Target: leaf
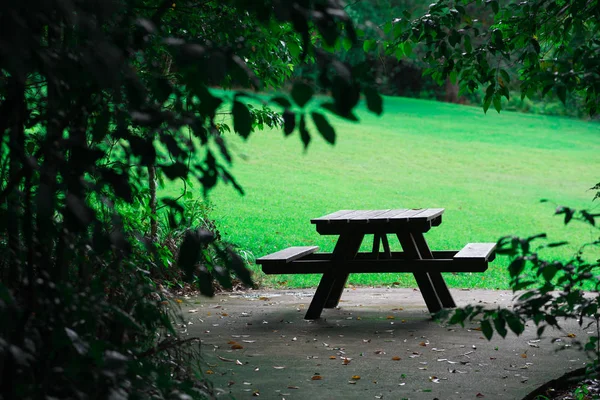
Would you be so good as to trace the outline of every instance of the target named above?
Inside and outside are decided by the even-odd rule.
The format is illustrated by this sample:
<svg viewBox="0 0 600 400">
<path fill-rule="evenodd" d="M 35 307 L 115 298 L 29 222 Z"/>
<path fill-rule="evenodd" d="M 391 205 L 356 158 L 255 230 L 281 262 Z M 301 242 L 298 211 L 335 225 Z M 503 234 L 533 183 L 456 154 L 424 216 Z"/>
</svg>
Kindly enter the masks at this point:
<svg viewBox="0 0 600 400">
<path fill-rule="evenodd" d="M 181 244 L 179 249 L 178 262 L 178 267 L 182 269 L 188 281 L 192 279 L 195 266 L 199 258 L 199 253 L 201 246 L 197 236 L 191 231 L 187 231 Z"/>
<path fill-rule="evenodd" d="M 379 93 L 374 89 L 370 87 L 366 87 L 364 91 L 365 96 L 367 101 L 367 106 L 370 111 L 380 116 L 383 112 L 383 99 Z"/>
<path fill-rule="evenodd" d="M 241 135 L 244 139 L 248 138 L 252 130 L 252 117 L 249 110 L 245 105 L 238 101 L 234 101 L 232 110 L 234 122 L 234 130 Z"/>
<path fill-rule="evenodd" d="M 509 311 L 505 310 L 504 311 L 504 317 L 509 327 L 515 334 L 520 335 L 524 330 L 524 325 L 522 321 L 516 315 Z"/>
<path fill-rule="evenodd" d="M 392 360 L 396 361 L 400 361 L 402 359 L 398 356 L 394 356 L 393 358 L 392 356 Z"/>
<path fill-rule="evenodd" d="M 501 337 L 505 338 L 507 334 L 506 323 L 505 319 L 500 315 L 493 319 L 495 329 Z"/>
<path fill-rule="evenodd" d="M 65 328 L 65 332 L 73 345 L 76 351 L 81 355 L 86 355 L 89 350 L 89 344 L 80 338 L 78 334 L 74 331 L 68 328 Z"/>
<path fill-rule="evenodd" d="M 525 266 L 525 261 L 523 257 L 519 256 L 511 262 L 508 268 L 509 270 L 510 277 L 514 278 L 518 276 L 523 270 Z"/>
<path fill-rule="evenodd" d="M 290 101 L 286 98 L 281 96 L 277 96 L 272 98 L 271 101 L 287 109 L 288 107 L 289 109 L 292 105 Z"/>
<path fill-rule="evenodd" d="M 354 375 L 350 378 L 353 380 L 359 380 L 362 378 L 358 375 Z"/>
<path fill-rule="evenodd" d="M 491 339 L 493 335 L 493 330 L 489 320 L 482 320 L 480 326 L 481 326 L 481 330 L 483 334 L 486 338 L 487 340 L 491 340 Z"/>
<path fill-rule="evenodd" d="M 318 130 L 326 141 L 331 144 L 335 144 L 336 134 L 334 129 L 323 115 L 323 114 L 316 112 L 312 112 L 312 117 L 315 124 Z"/>
<path fill-rule="evenodd" d="M 411 57 L 410 56 L 412 53 L 412 46 L 410 42 L 409 41 L 405 41 L 403 44 L 403 50 L 407 57 Z"/>
<path fill-rule="evenodd" d="M 305 115 L 301 115 L 300 123 L 299 127 L 301 139 L 304 145 L 304 147 L 306 150 L 309 144 L 310 144 L 311 138 L 309 133 L 306 127 Z"/>
<path fill-rule="evenodd" d="M 308 101 L 312 98 L 314 92 L 311 86 L 303 82 L 298 81 L 295 82 L 291 92 L 291 95 L 295 103 L 300 107 L 304 107 Z"/>
<path fill-rule="evenodd" d="M 492 10 L 495 13 L 493 14 L 497 14 L 499 11 L 499 6 L 498 1 L 494 0 L 492 0 L 490 3 Z"/>
<path fill-rule="evenodd" d="M 496 94 L 493 97 L 493 103 L 495 108 L 498 113 L 500 113 L 502 107 L 501 106 L 501 96 Z"/>
<path fill-rule="evenodd" d="M 241 344 L 237 343 L 231 346 L 231 349 L 236 350 L 242 349 L 244 348 Z"/>
<path fill-rule="evenodd" d="M 323 379 L 322 376 L 318 375 L 313 375 L 311 378 L 311 380 L 315 381 L 316 380 L 321 380 Z"/>
<path fill-rule="evenodd" d="M 291 111 L 287 110 L 283 113 L 284 127 L 284 132 L 285 136 L 288 136 L 293 133 L 296 123 L 296 114 Z"/>
</svg>

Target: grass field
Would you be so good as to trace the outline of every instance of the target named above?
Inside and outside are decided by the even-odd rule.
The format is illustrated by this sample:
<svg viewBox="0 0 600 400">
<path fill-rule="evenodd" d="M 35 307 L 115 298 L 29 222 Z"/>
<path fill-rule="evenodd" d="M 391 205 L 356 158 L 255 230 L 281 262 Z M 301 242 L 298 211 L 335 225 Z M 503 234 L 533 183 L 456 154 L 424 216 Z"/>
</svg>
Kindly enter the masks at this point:
<svg viewBox="0 0 600 400">
<path fill-rule="evenodd" d="M 318 235 L 308 220 L 341 209 L 374 209 L 440 207 L 446 208 L 443 223 L 425 234 L 432 250 L 459 249 L 466 243 L 476 241 L 495 241 L 503 235 L 529 235 L 546 232 L 551 240 L 569 240 L 576 244 L 595 239 L 596 232 L 581 223 L 566 226 L 553 213 L 556 203 L 578 208 L 599 209 L 589 188 L 600 180 L 600 124 L 562 118 L 490 111 L 486 116 L 480 108 L 402 98 L 385 98 L 385 114 L 380 118 L 359 109 L 360 124 L 331 118 L 338 134 L 336 146 L 330 146 L 315 132 L 308 151 L 304 151 L 297 133 L 286 139 L 280 131 L 258 131 L 246 143 L 234 134 L 228 134 L 227 139 L 235 158 L 232 172 L 247 193 L 241 197 L 229 186 L 222 185 L 211 193 L 209 199 L 214 205 L 214 217 L 225 239 L 238 245 L 256 257 L 294 245 L 319 245 L 322 251 L 332 251 L 336 237 Z M 485 274 L 469 274 L 447 275 L 447 281 L 451 287 L 507 288 L 506 258 L 499 257 Z M 363 274 L 351 276 L 350 283 L 357 285 L 386 285 L 415 286 L 413 278 L 407 274 Z M 265 277 L 264 284 L 303 287 L 317 285 L 318 275 Z M 551 256 L 570 256 L 577 247 L 573 246 L 556 251 Z M 174 194 L 181 189 L 174 185 L 164 190 Z M 549 199 L 551 203 L 539 203 L 542 198 Z"/>
</svg>

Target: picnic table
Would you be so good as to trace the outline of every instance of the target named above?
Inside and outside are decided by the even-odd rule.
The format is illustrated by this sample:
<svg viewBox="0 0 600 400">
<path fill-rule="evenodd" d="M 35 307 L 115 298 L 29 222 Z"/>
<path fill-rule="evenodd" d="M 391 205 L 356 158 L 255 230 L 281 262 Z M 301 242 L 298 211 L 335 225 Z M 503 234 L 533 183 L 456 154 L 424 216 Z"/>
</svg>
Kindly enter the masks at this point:
<svg viewBox="0 0 600 400">
<path fill-rule="evenodd" d="M 444 308 L 454 308 L 456 305 L 441 273 L 446 272 L 484 272 L 494 257 L 495 243 L 468 243 L 463 249 L 456 251 L 431 251 L 423 235 L 432 228 L 441 225 L 444 208 L 425 208 L 420 209 L 364 210 L 342 210 L 311 220 L 320 235 L 339 235 L 333 253 L 317 253 L 318 246 L 307 246 L 291 247 L 260 258 L 256 260 L 265 274 L 310 274 L 321 273 L 322 277 L 304 319 L 318 319 L 324 308 L 333 308 L 337 306 L 350 273 L 412 273 L 420 290 L 427 307 L 432 314 Z M 367 234 L 373 234 L 372 252 L 358 252 Z M 391 251 L 388 239 L 389 233 L 396 236 L 403 250 L 402 252 Z"/>
</svg>

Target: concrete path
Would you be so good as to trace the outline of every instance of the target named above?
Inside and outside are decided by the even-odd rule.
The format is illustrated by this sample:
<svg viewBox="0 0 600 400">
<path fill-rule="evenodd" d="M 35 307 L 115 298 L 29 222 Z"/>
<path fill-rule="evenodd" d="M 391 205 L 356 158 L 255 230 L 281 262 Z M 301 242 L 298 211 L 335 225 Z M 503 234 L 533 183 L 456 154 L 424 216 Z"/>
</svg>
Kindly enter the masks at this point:
<svg viewBox="0 0 600 400">
<path fill-rule="evenodd" d="M 521 399 L 540 385 L 569 371 L 585 365 L 586 357 L 571 345 L 573 340 L 584 340 L 587 333 L 575 324 L 568 325 L 566 332 L 549 331 L 538 341 L 535 335 L 535 326 L 529 326 L 520 338 L 510 334 L 505 340 L 495 335 L 491 341 L 486 341 L 475 323 L 471 326 L 443 326 L 431 320 L 419 292 L 411 289 L 375 288 L 346 289 L 338 309 L 326 309 L 319 321 L 307 321 L 302 318 L 315 290 L 253 291 L 221 294 L 211 299 L 202 297 L 188 299 L 183 308 L 187 333 L 201 338 L 205 365 L 201 368 L 218 389 L 219 398 L 248 399 L 258 397 L 268 399 L 429 399 Z M 482 302 L 490 307 L 511 305 L 512 293 L 504 291 L 452 290 L 458 306 Z"/>
</svg>

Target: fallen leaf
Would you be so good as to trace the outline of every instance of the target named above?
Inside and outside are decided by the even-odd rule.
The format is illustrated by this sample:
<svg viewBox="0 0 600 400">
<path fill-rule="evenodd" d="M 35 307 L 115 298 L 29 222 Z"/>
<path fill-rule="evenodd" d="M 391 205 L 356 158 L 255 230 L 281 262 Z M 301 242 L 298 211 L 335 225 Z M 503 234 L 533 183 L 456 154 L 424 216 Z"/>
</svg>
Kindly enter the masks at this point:
<svg viewBox="0 0 600 400">
<path fill-rule="evenodd" d="M 285 369 L 285 366 L 274 366 L 273 368 L 277 370 L 280 370 Z"/>
<path fill-rule="evenodd" d="M 216 356 L 222 361 L 229 362 L 231 362 L 235 361 L 232 359 L 228 359 L 220 356 Z"/>
<path fill-rule="evenodd" d="M 176 302 L 180 304 L 184 302 L 180 299 L 175 299 Z"/>
<path fill-rule="evenodd" d="M 353 380 L 347 382 L 350 384 L 355 384 L 358 382 L 356 381 L 351 381 Z"/>
<path fill-rule="evenodd" d="M 568 332 L 567 337 L 571 338 L 575 338 L 576 336 L 577 335 L 573 333 L 569 333 Z"/>
<path fill-rule="evenodd" d="M 252 396 L 256 397 L 260 396 L 260 392 L 258 390 L 254 390 L 252 394 Z"/>
<path fill-rule="evenodd" d="M 198 312 L 198 309 L 191 309 L 187 311 L 189 312 L 187 313 L 194 313 Z"/>
<path fill-rule="evenodd" d="M 225 316 L 223 317 L 230 315 L 227 313 L 221 313 L 221 316 Z"/>
<path fill-rule="evenodd" d="M 253 343 L 257 341 L 255 340 L 242 340 L 242 342 L 247 343 Z"/>
<path fill-rule="evenodd" d="M 241 345 L 239 344 L 235 344 L 231 346 L 231 349 L 238 350 L 236 349 L 241 349 L 245 348 Z"/>
<path fill-rule="evenodd" d="M 210 375 L 214 374 L 214 371 L 210 370 L 208 370 L 207 369 L 206 374 Z"/>
<path fill-rule="evenodd" d="M 477 398 L 481 398 L 486 397 L 481 393 L 477 393 L 476 396 Z"/>
<path fill-rule="evenodd" d="M 236 364 L 239 365 L 243 365 L 243 363 L 241 361 L 237 360 L 236 359 Z"/>
<path fill-rule="evenodd" d="M 361 320 L 362 318 L 360 316 L 355 318 L 358 320 Z"/>
<path fill-rule="evenodd" d="M 228 344 L 230 345 L 237 344 L 237 342 L 235 341 L 228 341 L 227 345 Z"/>
<path fill-rule="evenodd" d="M 397 361 L 401 360 L 402 359 L 398 356 L 394 356 L 393 355 L 392 360 Z"/>
<path fill-rule="evenodd" d="M 311 380 L 322 380 L 322 376 L 318 375 L 315 375 L 311 377 Z"/>
<path fill-rule="evenodd" d="M 299 389 L 299 387 L 297 386 L 289 386 L 286 388 L 291 389 Z"/>
<path fill-rule="evenodd" d="M 261 296 L 260 295 L 259 300 L 267 301 L 271 299 L 270 298 L 265 296 Z"/>
<path fill-rule="evenodd" d="M 476 328 L 472 328 L 472 330 L 479 331 L 483 330 L 482 329 L 481 327 L 474 327 Z"/>
<path fill-rule="evenodd" d="M 522 359 L 523 358 L 527 358 L 527 354 L 525 353 L 524 353 L 520 355 Z"/>
<path fill-rule="evenodd" d="M 419 346 L 426 347 L 427 345 L 427 343 L 422 341 L 422 342 L 419 343 Z"/>
<path fill-rule="evenodd" d="M 350 378 L 353 380 L 358 380 L 362 378 L 358 375 L 354 375 Z"/>
<path fill-rule="evenodd" d="M 335 360 L 336 358 L 336 356 L 330 356 L 329 359 Z"/>
<path fill-rule="evenodd" d="M 380 350 L 377 350 L 373 353 L 378 354 L 386 354 L 383 350 L 379 349 Z"/>
<path fill-rule="evenodd" d="M 392 315 L 388 315 L 386 318 L 386 319 L 391 320 L 395 319 L 396 318 Z"/>
<path fill-rule="evenodd" d="M 436 376 L 431 376 L 430 375 L 429 380 L 434 383 L 439 383 L 439 378 Z"/>
<path fill-rule="evenodd" d="M 348 365 L 350 363 L 351 359 L 347 358 L 346 357 L 343 361 L 343 365 Z"/>
</svg>

